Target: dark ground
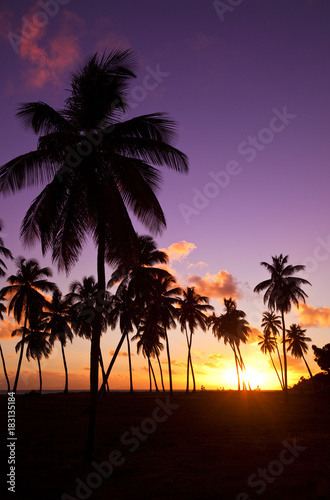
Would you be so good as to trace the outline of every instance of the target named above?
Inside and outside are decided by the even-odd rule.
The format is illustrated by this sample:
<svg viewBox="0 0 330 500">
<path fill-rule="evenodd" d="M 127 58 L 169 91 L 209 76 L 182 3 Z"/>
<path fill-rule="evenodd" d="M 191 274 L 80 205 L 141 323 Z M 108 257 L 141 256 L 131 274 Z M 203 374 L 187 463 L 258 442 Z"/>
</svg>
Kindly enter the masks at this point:
<svg viewBox="0 0 330 500">
<path fill-rule="evenodd" d="M 325 394 L 290 394 L 290 403 L 286 406 L 281 392 L 249 392 L 240 394 L 235 391 L 215 391 L 192 394 L 176 393 L 171 400 L 172 407 L 163 408 L 156 401 L 157 397 L 166 404 L 166 396 L 146 393 L 111 393 L 100 402 L 95 463 L 107 462 L 108 479 L 102 478 L 91 463 L 82 461 L 85 445 L 88 417 L 86 411 L 89 401 L 89 393 L 30 395 L 16 395 L 16 493 L 6 493 L 13 500 L 134 499 L 232 499 L 321 500 L 330 499 L 330 397 Z M 7 437 L 7 396 L 0 396 L 0 418 L 2 442 L 2 458 L 8 458 Z M 5 463 L 1 470 L 1 484 L 6 483 L 9 465 Z M 109 456 L 112 452 L 113 466 L 109 465 Z"/>
</svg>

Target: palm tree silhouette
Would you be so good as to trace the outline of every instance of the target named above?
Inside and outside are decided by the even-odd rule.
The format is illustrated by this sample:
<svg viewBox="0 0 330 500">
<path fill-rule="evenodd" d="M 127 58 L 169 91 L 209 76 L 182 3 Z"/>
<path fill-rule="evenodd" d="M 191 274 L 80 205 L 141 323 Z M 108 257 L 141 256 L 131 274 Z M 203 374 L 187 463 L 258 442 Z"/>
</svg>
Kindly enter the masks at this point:
<svg viewBox="0 0 330 500">
<path fill-rule="evenodd" d="M 102 314 L 101 333 L 106 332 L 109 321 L 108 311 L 110 300 L 110 293 L 106 291 L 100 292 L 94 276 L 83 277 L 81 282 L 75 279 L 69 286 L 69 292 L 65 298 L 71 304 L 70 312 L 71 320 L 71 326 L 75 334 L 82 338 L 91 340 L 93 335 L 93 324 L 98 310 L 102 310 Z M 103 359 L 100 346 L 99 347 L 99 359 L 104 381 L 105 379 L 105 373 Z"/>
<path fill-rule="evenodd" d="M 96 54 L 90 58 L 84 67 L 71 75 L 71 91 L 65 102 L 64 110 L 58 111 L 41 101 L 23 104 L 18 113 L 25 126 L 32 128 L 36 134 L 44 134 L 39 138 L 38 149 L 18 157 L 0 168 L 0 192 L 15 192 L 29 186 L 49 182 L 31 205 L 23 221 L 22 234 L 24 241 L 30 244 L 40 239 L 43 252 L 51 249 L 54 262 L 68 272 L 77 261 L 87 236 L 92 234 L 97 250 L 97 279 L 99 292 L 106 290 L 105 262 L 113 262 L 113 254 L 127 256 L 127 260 L 134 260 L 135 236 L 128 209 L 152 232 L 160 231 L 165 225 L 165 217 L 155 194 L 160 182 L 160 174 L 157 167 L 165 165 L 179 172 L 188 172 L 188 160 L 184 154 L 170 144 L 175 134 L 176 124 L 161 113 L 150 114 L 123 121 L 119 121 L 128 108 L 128 83 L 134 76 L 135 59 L 132 50 L 117 50 L 100 57 Z M 97 409 L 99 349 L 102 326 L 102 310 L 98 310 L 94 319 L 91 346 L 90 384 L 91 392 L 91 408 L 88 433 L 87 455 L 92 458 L 93 452 Z"/>
<path fill-rule="evenodd" d="M 166 348 L 169 371 L 169 379 L 170 393 L 173 393 L 173 389 L 171 365 L 169 342 L 167 330 L 176 326 L 175 320 L 178 316 L 178 308 L 175 306 L 178 304 L 183 291 L 180 287 L 169 288 L 177 283 L 173 276 L 164 276 L 160 275 L 153 279 L 152 287 L 150 293 L 149 304 L 147 308 L 147 316 L 151 322 L 156 323 L 158 322 L 164 329 L 164 336 L 166 343 Z"/>
<path fill-rule="evenodd" d="M 24 347 L 28 324 L 35 318 L 39 316 L 41 310 L 48 304 L 45 298 L 42 294 L 54 290 L 55 284 L 45 279 L 52 276 L 52 270 L 48 267 L 40 268 L 38 261 L 34 259 L 27 260 L 23 257 L 18 257 L 15 262 L 17 269 L 17 274 L 9 276 L 8 281 L 9 285 L 2 289 L 2 293 L 12 295 L 8 308 L 8 315 L 12 312 L 19 325 L 24 315 L 24 325 L 21 330 L 22 332 L 22 341 L 20 341 L 20 352 L 17 370 L 13 390 L 15 393 L 17 388 L 22 360 Z"/>
<path fill-rule="evenodd" d="M 44 325 L 40 314 L 39 316 L 30 318 L 29 327 L 27 328 L 22 327 L 13 331 L 12 336 L 19 334 L 22 334 L 22 339 L 16 344 L 15 349 L 17 353 L 20 348 L 22 353 L 24 344 L 27 344 L 26 357 L 28 361 L 31 359 L 37 360 L 39 373 L 39 392 L 41 395 L 42 389 L 42 379 L 40 359 L 44 356 L 45 358 L 49 358 L 52 348 L 52 346 L 47 338 L 48 336 L 44 330 Z"/>
<path fill-rule="evenodd" d="M 284 380 L 284 376 L 282 362 L 279 350 L 277 341 L 277 337 L 279 334 L 279 329 L 281 326 L 281 321 L 280 317 L 273 312 L 266 311 L 263 313 L 261 325 L 263 329 L 264 334 L 268 336 L 272 335 L 275 342 L 274 343 L 275 348 L 276 348 L 280 366 L 281 374 L 281 380 L 282 378 L 281 384 L 282 390 L 283 388 Z"/>
<path fill-rule="evenodd" d="M 6 306 L 2 303 L 5 299 L 6 300 L 2 290 L 0 290 L 0 318 L 1 322 L 4 318 L 3 315 L 7 310 Z M 8 392 L 10 392 L 10 384 L 7 372 L 6 367 L 5 361 L 1 345 L 0 346 L 0 353 L 2 361 L 4 373 L 6 380 L 7 384 Z"/>
<path fill-rule="evenodd" d="M 286 394 L 288 388 L 287 375 L 286 337 L 285 323 L 284 314 L 290 312 L 293 303 L 298 307 L 300 300 L 304 302 L 307 295 L 299 286 L 303 284 L 310 284 L 307 280 L 292 275 L 305 269 L 305 265 L 286 265 L 288 261 L 288 255 L 285 256 L 281 255 L 272 257 L 272 265 L 261 261 L 261 265 L 265 267 L 271 274 L 271 278 L 261 282 L 254 288 L 254 292 L 258 293 L 265 290 L 264 299 L 264 303 L 268 303 L 268 308 L 272 311 L 276 311 L 281 312 L 283 339 L 282 337 L 283 347 L 284 369 L 284 381 L 283 388 Z"/>
<path fill-rule="evenodd" d="M 10 250 L 5 247 L 3 239 L 0 235 L 0 255 L 2 255 L 6 258 L 13 260 L 13 256 Z M 7 269 L 7 267 L 4 261 L 0 258 L 0 277 L 4 277 L 5 276 L 5 272 Z M 2 231 L 3 225 L 3 223 L 1 219 L 0 221 L 0 232 Z"/>
<path fill-rule="evenodd" d="M 313 376 L 304 354 L 307 354 L 308 350 L 307 342 L 311 342 L 313 340 L 305 335 L 306 329 L 302 329 L 299 325 L 293 323 L 287 331 L 286 329 L 287 335 L 287 351 L 291 353 L 293 357 L 301 359 L 301 357 L 304 361 L 310 377 L 313 381 Z"/>
<path fill-rule="evenodd" d="M 72 343 L 73 335 L 70 322 L 71 323 L 72 318 L 71 309 L 72 305 L 70 299 L 61 297 L 63 296 L 59 289 L 55 289 L 53 293 L 51 302 L 48 306 L 48 310 L 43 313 L 43 319 L 45 332 L 49 333 L 49 343 L 52 348 L 56 340 L 60 340 L 64 368 L 65 372 L 65 384 L 64 393 L 68 394 L 68 372 L 64 349 L 68 340 Z"/>
<path fill-rule="evenodd" d="M 277 345 L 276 338 L 268 331 L 264 330 L 264 334 L 260 336 L 259 334 L 258 338 L 261 340 L 257 343 L 260 347 L 261 352 L 264 354 L 269 354 L 272 362 L 273 367 L 279 380 L 282 390 L 283 388 L 283 381 L 280 377 L 272 356 L 272 354 L 275 350 Z"/>
<path fill-rule="evenodd" d="M 246 320 L 245 321 L 246 314 L 242 311 L 237 309 L 236 301 L 231 298 L 225 300 L 224 298 L 225 312 L 219 316 L 213 315 L 208 318 L 208 325 L 213 327 L 212 328 L 213 333 L 216 337 L 219 340 L 223 339 L 225 344 L 229 343 L 230 347 L 233 349 L 238 382 L 238 391 L 241 387 L 240 380 L 240 370 L 243 376 L 243 373 L 246 369 L 240 349 L 240 342 L 246 343 L 251 330 Z M 245 382 L 243 378 L 243 388 L 245 388 Z M 249 382 L 248 382 L 250 390 L 251 388 Z"/>
<path fill-rule="evenodd" d="M 178 312 L 182 333 L 184 330 L 186 337 L 188 350 L 187 365 L 187 379 L 186 392 L 189 392 L 189 367 L 191 370 L 193 381 L 193 392 L 196 392 L 196 386 L 191 354 L 192 337 L 195 330 L 198 326 L 205 332 L 207 328 L 207 317 L 205 313 L 209 311 L 213 311 L 213 306 L 210 306 L 208 297 L 202 296 L 195 292 L 195 287 L 187 287 L 187 289 L 183 290 L 182 297 L 178 302 L 179 305 Z M 189 327 L 190 333 L 190 338 L 188 335 L 187 326 Z"/>
</svg>

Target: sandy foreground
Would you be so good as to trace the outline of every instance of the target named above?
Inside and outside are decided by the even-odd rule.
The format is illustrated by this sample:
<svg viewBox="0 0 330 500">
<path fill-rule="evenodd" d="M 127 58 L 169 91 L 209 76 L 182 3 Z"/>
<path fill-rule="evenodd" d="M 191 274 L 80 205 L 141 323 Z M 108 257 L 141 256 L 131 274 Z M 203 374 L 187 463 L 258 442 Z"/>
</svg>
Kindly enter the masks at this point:
<svg viewBox="0 0 330 500">
<path fill-rule="evenodd" d="M 93 463 L 83 461 L 87 429 L 89 393 L 30 395 L 16 395 L 16 441 L 9 441 L 7 430 L 7 395 L 0 396 L 1 452 L 1 485 L 9 479 L 9 457 L 15 457 L 15 493 L 7 491 L 8 497 L 16 500 L 129 499 L 228 499 L 243 500 L 263 498 L 268 499 L 330 499 L 330 397 L 325 394 L 291 394 L 289 405 L 284 404 L 282 392 L 266 392 L 206 391 L 193 394 L 175 393 L 172 398 L 162 393 L 111 393 L 100 402 L 96 444 L 96 456 Z"/>
</svg>

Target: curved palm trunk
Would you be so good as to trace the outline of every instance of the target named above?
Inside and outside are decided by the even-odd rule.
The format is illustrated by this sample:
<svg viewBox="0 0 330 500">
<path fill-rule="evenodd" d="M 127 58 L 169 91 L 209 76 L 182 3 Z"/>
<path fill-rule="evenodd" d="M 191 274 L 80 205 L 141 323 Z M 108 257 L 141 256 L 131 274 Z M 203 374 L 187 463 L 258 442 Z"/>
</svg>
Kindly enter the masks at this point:
<svg viewBox="0 0 330 500">
<path fill-rule="evenodd" d="M 312 374 L 306 359 L 305 358 L 303 353 L 302 352 L 302 357 L 304 361 L 309 374 L 310 378 L 312 381 L 314 391 L 316 392 L 316 388 L 314 378 Z"/>
<path fill-rule="evenodd" d="M 186 324 L 185 326 L 185 331 L 187 343 L 188 350 L 187 365 L 187 378 L 186 389 L 186 393 L 190 392 L 189 391 L 189 375 L 190 357 L 189 340 L 187 332 Z"/>
<path fill-rule="evenodd" d="M 23 333 L 21 343 L 21 349 L 18 364 L 15 379 L 14 383 L 13 392 L 16 392 L 18 383 L 21 366 L 23 356 L 24 344 L 25 337 L 27 324 L 28 315 L 28 311 L 26 310 L 25 318 L 24 322 Z"/>
<path fill-rule="evenodd" d="M 158 388 L 156 379 L 154 371 L 152 365 L 150 358 L 149 357 L 149 362 L 151 371 L 155 386 L 156 392 L 160 392 Z"/>
<path fill-rule="evenodd" d="M 100 310 L 96 310 L 92 333 L 91 343 L 90 366 L 90 412 L 86 453 L 88 459 L 92 459 L 93 457 L 95 438 L 95 434 L 97 415 L 98 391 L 98 374 L 99 364 L 100 342 L 102 323 L 102 315 L 103 311 L 101 307 Z M 101 214 L 99 214 L 100 218 L 100 222 L 98 228 L 98 243 L 97 264 L 98 286 L 98 291 L 102 291 L 106 289 L 105 276 L 105 229 Z"/>
<path fill-rule="evenodd" d="M 0 346 L 0 352 L 2 360 L 3 365 L 4 373 L 7 383 L 8 392 L 10 392 L 10 384 L 7 373 L 5 362 L 1 345 Z"/>
<path fill-rule="evenodd" d="M 104 368 L 103 358 L 102 355 L 101 350 L 100 348 L 99 356 L 99 360 L 101 368 L 102 374 L 102 379 L 104 384 L 105 384 L 107 391 L 108 393 L 109 391 L 109 386 L 107 382 L 106 381 L 106 376 Z"/>
<path fill-rule="evenodd" d="M 281 375 L 282 381 L 281 386 L 283 390 L 284 382 L 284 372 L 283 367 L 279 350 L 278 345 L 276 340 L 275 338 L 276 343 L 276 347 L 279 361 L 280 365 Z"/>
<path fill-rule="evenodd" d="M 129 339 L 129 335 L 127 332 L 126 336 L 127 340 L 128 354 L 129 367 L 130 383 L 130 392 L 133 393 L 133 384 L 132 371 L 131 358 L 130 343 Z"/>
<path fill-rule="evenodd" d="M 158 355 L 157 354 L 157 358 L 160 372 L 161 380 L 161 381 L 163 392 L 165 392 L 164 382 L 163 379 L 163 375 L 160 359 Z"/>
<path fill-rule="evenodd" d="M 283 391 L 283 385 L 277 369 L 273 360 L 273 358 L 271 354 L 271 352 L 269 352 L 270 356 L 273 366 L 274 369 L 276 373 L 280 383 L 281 388 Z"/>
<path fill-rule="evenodd" d="M 107 382 L 114 364 L 116 360 L 118 354 L 125 339 L 126 335 L 126 333 L 122 333 L 122 335 L 119 342 L 113 355 L 110 363 L 105 376 L 106 380 Z M 99 392 L 101 397 L 104 393 L 105 389 L 105 384 L 103 383 L 101 387 Z"/>
<path fill-rule="evenodd" d="M 64 393 L 67 394 L 68 392 L 68 373 L 66 360 L 65 356 L 64 347 L 63 343 L 61 341 L 61 347 L 63 360 L 65 372 L 65 384 Z"/>
<path fill-rule="evenodd" d="M 192 339 L 193 332 L 191 330 L 190 336 L 189 351 L 190 363 L 192 375 L 193 381 L 193 388 L 192 392 L 195 392 L 196 390 L 196 386 L 194 373 L 192 361 L 191 355 L 191 351 Z"/>
<path fill-rule="evenodd" d="M 238 391 L 242 390 L 241 389 L 240 385 L 240 381 L 239 368 L 237 355 L 235 347 L 235 344 L 230 344 L 232 348 L 234 353 L 236 369 L 238 382 Z"/>
<path fill-rule="evenodd" d="M 243 372 L 245 372 L 248 385 L 249 389 L 250 390 L 251 390 L 251 386 L 249 381 L 247 377 L 247 374 L 245 364 L 243 359 L 241 353 L 239 346 L 240 345 L 237 345 L 237 349 L 239 356 L 239 362 L 242 374 L 243 376 Z M 244 379 L 243 382 L 245 387 L 242 387 L 246 389 L 246 385 Z"/>
<path fill-rule="evenodd" d="M 151 366 L 150 359 L 148 356 L 148 362 L 149 378 L 149 392 L 152 392 L 152 385 L 151 370 Z"/>
<path fill-rule="evenodd" d="M 39 373 L 39 384 L 40 382 L 39 392 L 41 395 L 42 389 L 42 382 L 41 367 L 40 360 L 38 356 L 37 358 Z"/>
<path fill-rule="evenodd" d="M 284 312 L 282 309 L 281 313 L 282 319 L 283 339 L 283 346 L 284 366 L 284 384 L 283 388 L 285 392 L 286 394 L 287 392 L 288 387 L 287 370 L 287 364 L 286 345 L 286 338 L 285 327 Z"/>
<path fill-rule="evenodd" d="M 170 355 L 169 342 L 167 332 L 166 328 L 165 327 L 165 331 L 166 347 L 167 355 L 169 371 L 169 376 L 170 394 L 174 393 L 173 392 L 172 380 L 171 365 Z"/>
</svg>

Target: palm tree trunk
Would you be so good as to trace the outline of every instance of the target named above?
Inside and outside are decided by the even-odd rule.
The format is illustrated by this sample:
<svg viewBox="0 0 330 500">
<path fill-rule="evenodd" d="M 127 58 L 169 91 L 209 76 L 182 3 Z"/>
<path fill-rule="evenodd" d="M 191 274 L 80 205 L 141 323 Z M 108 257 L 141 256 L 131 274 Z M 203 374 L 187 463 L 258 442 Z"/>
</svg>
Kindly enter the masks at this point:
<svg viewBox="0 0 330 500">
<path fill-rule="evenodd" d="M 276 347 L 279 360 L 281 373 L 282 382 L 281 384 L 282 390 L 284 386 L 284 374 L 283 367 L 280 354 L 277 342 L 276 343 Z M 275 340 L 276 342 L 276 339 Z"/>
<path fill-rule="evenodd" d="M 285 326 L 284 313 L 283 308 L 281 312 L 282 319 L 283 339 L 283 346 L 284 366 L 284 390 L 286 394 L 287 392 L 288 387 L 287 370 L 287 364 L 286 345 L 286 339 Z"/>
<path fill-rule="evenodd" d="M 161 381 L 163 392 L 165 392 L 164 382 L 163 379 L 163 375 L 160 359 L 158 355 L 157 354 L 157 358 L 160 372 L 161 380 Z"/>
<path fill-rule="evenodd" d="M 191 330 L 190 336 L 189 351 L 190 363 L 192 375 L 193 381 L 193 388 L 192 392 L 196 392 L 196 386 L 194 373 L 192 361 L 191 355 L 191 351 L 192 339 L 193 332 Z"/>
<path fill-rule="evenodd" d="M 151 371 L 154 381 L 156 392 L 160 392 L 158 388 L 156 379 L 154 371 L 152 365 L 150 358 L 149 359 L 150 367 Z"/>
<path fill-rule="evenodd" d="M 271 352 L 269 352 L 272 363 L 275 371 L 279 380 L 282 391 L 283 389 L 283 385 L 277 369 L 274 362 L 272 357 Z"/>
<path fill-rule="evenodd" d="M 105 376 L 107 381 L 108 379 L 114 364 L 116 360 L 118 354 L 125 339 L 126 335 L 126 333 L 123 333 L 117 346 L 115 351 L 113 355 L 110 363 Z M 105 384 L 103 383 L 100 389 L 99 394 L 100 392 L 100 397 L 104 394 L 105 386 Z"/>
<path fill-rule="evenodd" d="M 63 360 L 65 372 L 65 383 L 64 394 L 67 394 L 68 392 L 68 373 L 66 360 L 65 356 L 64 347 L 63 343 L 61 341 L 61 347 Z"/>
<path fill-rule="evenodd" d="M 242 375 L 244 371 L 245 373 L 249 389 L 250 390 L 252 390 L 251 387 L 249 380 L 248 381 L 247 374 L 245 364 L 243 359 L 241 353 L 239 345 L 237 345 L 237 350 L 239 354 L 239 361 L 241 369 Z M 246 390 L 246 386 L 245 384 L 245 388 Z"/>
<path fill-rule="evenodd" d="M 172 379 L 171 366 L 170 353 L 168 336 L 167 333 L 166 329 L 165 327 L 165 331 L 166 347 L 167 355 L 169 371 L 169 376 L 170 394 L 174 393 L 173 392 Z"/>
<path fill-rule="evenodd" d="M 106 377 L 104 367 L 103 359 L 101 351 L 101 349 L 100 348 L 99 356 L 99 360 L 101 368 L 102 373 L 102 377 L 103 383 L 105 383 L 107 390 L 108 393 L 109 391 L 109 387 L 105 377 Z"/>
<path fill-rule="evenodd" d="M 240 384 L 240 380 L 239 369 L 237 355 L 234 342 L 230 344 L 232 348 L 234 353 L 236 369 L 238 382 L 238 391 L 242 390 L 241 389 Z"/>
<path fill-rule="evenodd" d="M 187 378 L 186 389 L 186 393 L 190 392 L 189 391 L 189 372 L 190 360 L 189 343 L 189 339 L 188 337 L 186 325 L 185 326 L 185 331 L 187 343 L 188 352 L 187 363 Z"/>
<path fill-rule="evenodd" d="M 24 324 L 22 337 L 22 341 L 20 354 L 17 368 L 16 375 L 14 383 L 13 392 L 16 392 L 18 383 L 21 366 L 23 354 L 24 347 L 24 343 L 26 331 L 28 315 L 28 309 L 26 309 L 25 319 Z"/>
<path fill-rule="evenodd" d="M 7 383 L 8 392 L 10 392 L 10 384 L 7 373 L 6 369 L 5 360 L 3 354 L 2 348 L 0 344 L 0 352 L 2 360 L 3 365 L 4 373 Z"/>
<path fill-rule="evenodd" d="M 148 356 L 148 361 L 149 377 L 149 392 L 152 392 L 152 385 L 151 370 L 151 366 L 150 359 Z"/>
<path fill-rule="evenodd" d="M 98 396 L 98 376 L 99 364 L 100 342 L 102 323 L 102 318 L 103 308 L 96 309 L 96 310 L 92 333 L 91 342 L 90 367 L 90 412 L 86 453 L 89 460 L 93 458 L 95 438 L 95 433 L 97 416 Z M 102 213 L 99 213 L 98 238 L 97 268 L 98 282 L 98 292 L 106 290 L 105 275 L 105 225 L 102 217 Z"/>
<path fill-rule="evenodd" d="M 127 332 L 126 336 L 127 340 L 128 354 L 129 367 L 130 383 L 130 393 L 133 393 L 133 386 L 132 371 L 131 358 L 130 343 L 129 339 L 129 335 Z"/>
<path fill-rule="evenodd" d="M 306 359 L 305 358 L 302 352 L 302 357 L 304 361 L 306 366 L 309 373 L 310 378 L 312 381 L 314 391 L 316 391 L 316 388 L 314 378 L 312 374 Z"/>
<path fill-rule="evenodd" d="M 39 392 L 41 395 L 42 389 L 42 383 L 41 366 L 39 356 L 37 356 L 37 359 L 39 371 L 39 381 L 40 383 Z"/>
</svg>

